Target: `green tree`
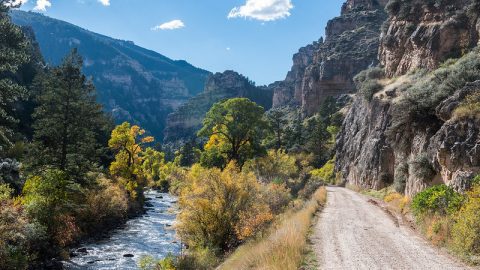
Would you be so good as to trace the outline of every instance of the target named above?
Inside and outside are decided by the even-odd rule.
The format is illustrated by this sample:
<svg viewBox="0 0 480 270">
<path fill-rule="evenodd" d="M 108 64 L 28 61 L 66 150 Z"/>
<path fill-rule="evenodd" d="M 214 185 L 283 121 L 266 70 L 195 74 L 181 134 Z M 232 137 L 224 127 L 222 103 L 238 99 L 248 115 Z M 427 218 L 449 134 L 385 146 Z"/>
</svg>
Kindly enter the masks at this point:
<svg viewBox="0 0 480 270">
<path fill-rule="evenodd" d="M 288 122 L 286 118 L 286 114 L 283 110 L 279 109 L 272 109 L 267 113 L 267 117 L 271 131 L 272 131 L 274 139 L 273 138 L 273 143 L 274 145 L 277 150 L 283 147 L 284 147 L 285 142 L 284 141 L 286 126 L 287 126 Z"/>
<path fill-rule="evenodd" d="M 307 152 L 314 154 L 314 167 L 321 167 L 326 161 L 330 159 L 331 151 L 327 146 L 330 139 L 332 135 L 328 132 L 326 124 L 324 123 L 319 115 L 317 115 L 307 120 L 306 126 L 305 139 L 305 143 L 304 147 Z"/>
<path fill-rule="evenodd" d="M 101 106 L 96 102 L 95 87 L 82 73 L 81 69 L 83 64 L 81 57 L 75 49 L 64 59 L 61 65 L 39 76 L 35 84 L 39 95 L 37 99 L 38 105 L 34 113 L 34 134 L 32 150 L 30 154 L 30 166 L 32 170 L 47 166 L 64 171 L 80 180 L 85 173 L 92 169 L 93 165 L 99 161 L 106 148 L 101 143 L 108 131 L 109 122 L 102 110 Z"/>
<path fill-rule="evenodd" d="M 224 157 L 227 165 L 231 161 L 235 161 L 241 168 L 247 159 L 251 158 L 265 151 L 261 145 L 262 136 L 267 125 L 263 117 L 264 113 L 264 109 L 260 106 L 246 98 L 235 98 L 214 104 L 207 114 L 203 122 L 203 128 L 198 132 L 198 136 L 210 138 L 205 147 L 206 153 L 212 149 L 221 153 Z"/>
<path fill-rule="evenodd" d="M 199 161 L 200 155 L 201 154 L 197 148 L 196 147 L 196 141 L 193 139 L 184 144 L 177 153 L 176 156 L 175 160 L 178 165 L 184 167 L 189 167 L 193 165 L 195 163 Z"/>
<path fill-rule="evenodd" d="M 8 13 L 10 8 L 15 1 L 11 0 L 0 0 L 0 154 L 7 146 L 11 145 L 12 125 L 17 122 L 12 113 L 13 109 L 12 105 L 26 96 L 26 92 L 25 88 L 17 84 L 13 79 L 14 74 L 18 71 L 19 67 L 28 61 L 28 43 L 23 33 L 20 28 L 12 24 Z"/>
</svg>

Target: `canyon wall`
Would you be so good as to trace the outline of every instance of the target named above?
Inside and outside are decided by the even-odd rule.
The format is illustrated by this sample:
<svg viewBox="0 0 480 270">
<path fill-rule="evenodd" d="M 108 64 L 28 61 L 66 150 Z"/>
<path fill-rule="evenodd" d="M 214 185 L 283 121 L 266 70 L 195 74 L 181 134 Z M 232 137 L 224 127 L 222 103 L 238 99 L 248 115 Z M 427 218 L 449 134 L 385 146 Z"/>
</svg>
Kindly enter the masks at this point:
<svg viewBox="0 0 480 270">
<path fill-rule="evenodd" d="M 309 116 L 317 112 L 319 105 L 329 96 L 338 96 L 356 91 L 353 82 L 353 77 L 360 71 L 378 63 L 377 58 L 379 43 L 380 28 L 386 17 L 384 9 L 386 1 L 368 0 L 349 0 L 343 5 L 341 15 L 329 21 L 326 28 L 326 38 L 302 48 L 293 56 L 293 66 L 284 81 L 275 83 L 269 86 L 274 90 L 273 106 L 278 107 L 286 105 L 297 105 L 301 107 L 305 116 Z"/>
<path fill-rule="evenodd" d="M 366 188 L 380 189 L 394 184 L 399 191 L 412 195 L 433 184 L 445 183 L 459 190 L 465 190 L 473 176 L 480 172 L 480 124 L 478 116 L 456 117 L 453 112 L 464 102 L 467 96 L 480 92 L 480 77 L 474 72 L 469 74 L 468 69 L 476 68 L 480 62 L 478 50 L 467 55 L 478 43 L 478 5 L 475 0 L 435 1 L 400 1 L 392 0 L 387 6 L 389 16 L 381 35 L 379 54 L 379 60 L 385 71 L 387 77 L 382 80 L 383 90 L 375 94 L 372 100 L 368 101 L 360 95 L 356 96 L 348 112 L 337 140 L 336 161 L 336 170 L 345 182 Z M 445 60 L 466 55 L 462 60 L 453 61 L 442 66 Z M 448 84 L 452 80 L 457 83 L 450 85 L 441 85 Z"/>
</svg>

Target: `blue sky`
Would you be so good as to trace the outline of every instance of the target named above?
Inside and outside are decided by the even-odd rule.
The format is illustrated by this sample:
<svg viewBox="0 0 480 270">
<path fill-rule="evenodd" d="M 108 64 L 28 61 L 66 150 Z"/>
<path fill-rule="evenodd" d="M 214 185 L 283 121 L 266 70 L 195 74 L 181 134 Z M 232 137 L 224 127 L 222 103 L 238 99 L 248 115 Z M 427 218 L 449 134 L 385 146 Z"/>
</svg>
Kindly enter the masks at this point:
<svg viewBox="0 0 480 270">
<path fill-rule="evenodd" d="M 173 59 L 184 59 L 196 66 L 215 72 L 231 69 L 240 72 L 261 85 L 284 79 L 292 64 L 291 58 L 299 48 L 319 39 L 324 33 L 324 29 L 328 20 L 340 14 L 341 5 L 346 0 L 16 0 L 25 2 L 21 9 L 30 10 L 35 8 L 48 16 L 70 22 L 89 30 L 115 38 L 134 41 L 138 45 L 158 52 Z"/>
</svg>

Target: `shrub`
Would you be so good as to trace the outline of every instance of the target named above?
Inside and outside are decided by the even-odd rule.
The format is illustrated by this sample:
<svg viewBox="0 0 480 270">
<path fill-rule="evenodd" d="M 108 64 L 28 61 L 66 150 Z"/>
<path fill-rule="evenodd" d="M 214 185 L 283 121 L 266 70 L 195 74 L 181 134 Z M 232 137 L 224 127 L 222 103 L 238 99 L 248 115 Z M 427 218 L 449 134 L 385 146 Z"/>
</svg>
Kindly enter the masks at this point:
<svg viewBox="0 0 480 270">
<path fill-rule="evenodd" d="M 112 227 L 125 219 L 127 215 L 128 207 L 128 194 L 124 188 L 108 179 L 100 176 L 97 181 L 97 186 L 86 193 L 85 198 L 85 205 L 79 215 L 82 223 L 82 227 L 83 231 L 89 234 L 93 234 Z"/>
<path fill-rule="evenodd" d="M 456 211 L 460 208 L 464 200 L 464 196 L 454 191 L 452 188 L 445 185 L 435 185 L 437 186 L 430 187 L 419 193 L 414 197 L 411 206 L 414 214 L 418 217 L 420 217 L 428 213 L 433 214 L 445 215 L 454 213 Z"/>
<path fill-rule="evenodd" d="M 477 255 L 480 254 L 480 185 L 475 185 L 467 194 L 467 198 L 465 203 L 456 216 L 456 222 L 453 226 L 452 231 L 454 249 L 465 254 Z"/>
<path fill-rule="evenodd" d="M 410 167 L 409 168 L 409 172 L 413 174 L 416 178 L 423 180 L 425 182 L 432 180 L 436 173 L 427 155 L 425 154 L 419 154 L 409 163 Z"/>
<path fill-rule="evenodd" d="M 335 179 L 336 177 L 334 169 L 335 169 L 335 158 L 329 160 L 322 168 L 311 171 L 311 174 L 313 178 L 317 178 L 321 180 L 322 181 L 333 184 L 335 183 Z"/>
<path fill-rule="evenodd" d="M 30 218 L 37 221 L 46 228 L 48 236 L 55 246 L 66 246 L 72 242 L 79 232 L 72 215 L 74 206 L 80 204 L 75 201 L 82 193 L 78 184 L 74 184 L 64 172 L 59 170 L 46 170 L 41 176 L 32 176 L 28 178 L 23 189 L 23 196 L 22 201 Z"/>
<path fill-rule="evenodd" d="M 354 77 L 354 81 L 357 87 L 359 93 L 368 101 L 372 100 L 374 94 L 381 90 L 384 87 L 377 80 L 384 78 L 385 74 L 383 69 L 376 67 L 375 68 L 371 68 L 363 71 Z"/>
<path fill-rule="evenodd" d="M 284 208 L 288 205 L 292 198 L 290 191 L 285 184 L 279 184 L 271 183 L 264 187 L 263 194 L 263 199 L 269 206 L 272 213 L 277 214 L 283 212 Z"/>
<path fill-rule="evenodd" d="M 45 233 L 42 227 L 37 224 L 31 223 L 25 212 L 23 207 L 17 203 L 10 197 L 14 191 L 6 185 L 0 185 L 0 269 L 11 270 L 26 269 L 37 256 L 39 248 L 39 243 L 43 242 L 45 237 Z"/>
<path fill-rule="evenodd" d="M 181 192 L 179 200 L 181 211 L 178 217 L 179 222 L 178 232 L 184 242 L 191 247 L 208 248 L 220 254 L 230 250 L 238 245 L 250 232 L 254 232 L 272 218 L 269 207 L 258 195 L 261 194 L 260 185 L 254 175 L 240 172 L 234 164 L 230 164 L 223 172 L 216 168 L 208 169 L 194 166 L 187 177 L 188 182 Z"/>
<path fill-rule="evenodd" d="M 437 123 L 439 125 L 443 123 L 437 118 L 435 110 L 438 105 L 446 98 L 452 95 L 455 91 L 460 89 L 465 86 L 468 82 L 473 82 L 480 79 L 480 58 L 478 50 L 474 50 L 463 57 L 454 62 L 450 61 L 446 62 L 443 66 L 428 74 L 424 70 L 420 70 L 411 76 L 412 83 L 405 88 L 405 92 L 399 100 L 393 104 L 392 111 L 392 123 L 386 134 L 391 138 L 393 142 L 405 144 L 411 140 L 413 132 L 413 128 L 418 124 L 427 123 L 430 125 Z"/>
<path fill-rule="evenodd" d="M 476 92 L 467 96 L 463 102 L 460 105 L 454 112 L 453 116 L 457 119 L 464 119 L 469 118 L 480 119 L 480 92 Z"/>
<path fill-rule="evenodd" d="M 278 181 L 280 183 L 285 183 L 288 179 L 296 176 L 298 172 L 298 168 L 296 164 L 296 159 L 288 154 L 283 150 L 269 150 L 265 157 L 257 158 L 246 162 L 244 169 L 247 172 L 253 172 L 260 181 L 265 183 L 269 183 L 274 181 Z"/>
<path fill-rule="evenodd" d="M 286 215 L 276 226 L 273 226 L 271 232 L 265 237 L 261 238 L 257 241 L 253 241 L 244 245 L 239 248 L 221 265 L 217 269 L 221 270 L 240 269 L 259 269 L 288 270 L 301 269 L 300 266 L 304 257 L 304 252 L 307 245 L 307 238 L 312 222 L 315 213 L 326 201 L 327 192 L 325 188 L 321 188 L 315 192 L 311 199 L 304 204 L 304 206 L 297 211 Z"/>
</svg>

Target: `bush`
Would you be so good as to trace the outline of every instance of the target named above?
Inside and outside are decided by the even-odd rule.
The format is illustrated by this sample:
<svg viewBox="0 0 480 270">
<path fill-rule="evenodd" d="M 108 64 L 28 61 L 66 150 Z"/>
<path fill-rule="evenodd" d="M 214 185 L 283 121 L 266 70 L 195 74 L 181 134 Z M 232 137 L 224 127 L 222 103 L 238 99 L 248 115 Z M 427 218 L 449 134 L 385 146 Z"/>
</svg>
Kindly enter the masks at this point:
<svg viewBox="0 0 480 270">
<path fill-rule="evenodd" d="M 332 184 L 335 184 L 336 177 L 334 169 L 335 169 L 335 158 L 329 160 L 322 168 L 311 171 L 312 178 L 316 178 L 324 182 Z"/>
<path fill-rule="evenodd" d="M 409 172 L 415 176 L 417 178 L 421 180 L 425 183 L 431 181 L 435 175 L 436 173 L 427 155 L 425 154 L 418 154 L 409 164 Z"/>
<path fill-rule="evenodd" d="M 126 190 L 119 185 L 101 176 L 97 179 L 97 186 L 89 191 L 86 192 L 85 199 L 85 205 L 79 215 L 82 223 L 81 226 L 83 231 L 88 234 L 94 234 L 114 226 L 126 219 L 128 208 L 128 194 Z"/>
<path fill-rule="evenodd" d="M 321 206 L 325 205 L 327 197 L 327 192 L 325 188 L 321 188 L 315 192 L 311 199 L 304 204 L 304 206 L 295 212 L 286 214 L 284 218 L 279 221 L 266 236 L 261 238 L 257 241 L 250 242 L 240 247 L 221 265 L 217 269 L 221 270 L 240 269 L 272 269 L 293 270 L 299 269 L 305 254 L 308 236 L 312 223 L 314 215 Z"/>
<path fill-rule="evenodd" d="M 413 83 L 410 84 L 406 87 L 403 96 L 392 106 L 392 123 L 387 132 L 392 141 L 398 143 L 409 143 L 413 135 L 413 129 L 418 124 L 428 123 L 429 125 L 442 124 L 438 119 L 435 111 L 438 105 L 457 90 L 463 88 L 466 84 L 480 79 L 480 58 L 478 50 L 474 50 L 463 57 L 454 62 L 448 61 L 441 67 L 430 73 L 425 73 L 425 70 L 420 70 L 413 74 L 411 79 Z"/>
<path fill-rule="evenodd" d="M 381 90 L 384 87 L 377 81 L 385 77 L 385 74 L 383 69 L 376 67 L 375 68 L 371 68 L 363 71 L 354 77 L 354 81 L 357 87 L 359 93 L 368 101 L 372 100 L 374 94 Z"/>
<path fill-rule="evenodd" d="M 270 182 L 284 183 L 290 178 L 294 178 L 298 173 L 298 168 L 296 164 L 296 159 L 288 154 L 283 150 L 269 150 L 266 156 L 247 161 L 243 168 L 247 172 L 253 172 L 260 181 L 264 183 L 272 183 Z"/>
<path fill-rule="evenodd" d="M 285 184 L 279 184 L 271 183 L 264 187 L 263 194 L 263 200 L 269 205 L 270 209 L 273 214 L 278 214 L 283 212 L 284 208 L 288 205 L 292 198 L 290 191 Z"/>
<path fill-rule="evenodd" d="M 464 254 L 476 255 L 480 254 L 480 185 L 475 185 L 471 190 L 467 192 L 467 198 L 465 203 L 456 216 L 456 222 L 453 226 L 452 231 L 453 245 L 455 250 Z"/>
<path fill-rule="evenodd" d="M 10 270 L 27 269 L 31 262 L 36 259 L 38 249 L 36 249 L 38 243 L 44 240 L 45 234 L 42 227 L 30 222 L 22 206 L 15 202 L 10 196 L 14 191 L 6 185 L 0 185 L 0 269 Z"/>
<path fill-rule="evenodd" d="M 426 214 L 436 214 L 443 215 L 452 214 L 456 212 L 461 207 L 464 200 L 464 196 L 454 191 L 452 188 L 445 185 L 435 185 L 437 186 L 430 187 L 419 193 L 414 197 L 411 206 L 414 214 L 418 217 L 420 217 Z"/>
<path fill-rule="evenodd" d="M 220 254 L 230 250 L 238 245 L 244 238 L 249 236 L 270 221 L 273 217 L 268 206 L 259 196 L 261 192 L 260 185 L 254 175 L 240 172 L 235 165 L 231 164 L 223 172 L 216 168 L 208 169 L 194 166 L 187 177 L 187 183 L 180 193 L 179 204 L 181 211 L 178 217 L 179 223 L 178 232 L 183 241 L 193 248 L 208 248 Z"/>
<path fill-rule="evenodd" d="M 469 118 L 480 119 L 480 92 L 476 92 L 467 96 L 463 102 L 460 105 L 454 112 L 453 116 L 457 119 L 464 119 Z"/>
</svg>

